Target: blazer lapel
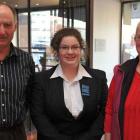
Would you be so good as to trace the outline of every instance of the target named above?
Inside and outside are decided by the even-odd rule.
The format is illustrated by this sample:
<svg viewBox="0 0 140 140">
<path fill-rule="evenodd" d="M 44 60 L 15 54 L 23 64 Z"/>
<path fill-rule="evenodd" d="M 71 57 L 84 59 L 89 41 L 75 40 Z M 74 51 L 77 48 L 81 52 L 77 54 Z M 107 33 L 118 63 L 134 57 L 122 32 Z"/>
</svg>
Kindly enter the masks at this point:
<svg viewBox="0 0 140 140">
<path fill-rule="evenodd" d="M 59 108 L 62 108 L 58 111 L 62 114 L 62 117 L 64 114 L 65 119 L 73 119 L 73 117 L 69 110 L 67 108 L 65 104 L 64 97 L 64 92 L 63 83 L 63 79 L 59 77 L 60 78 L 56 79 L 55 83 L 57 86 L 57 88 L 56 95 L 57 93 L 56 97 L 57 103 L 58 101 Z"/>
</svg>

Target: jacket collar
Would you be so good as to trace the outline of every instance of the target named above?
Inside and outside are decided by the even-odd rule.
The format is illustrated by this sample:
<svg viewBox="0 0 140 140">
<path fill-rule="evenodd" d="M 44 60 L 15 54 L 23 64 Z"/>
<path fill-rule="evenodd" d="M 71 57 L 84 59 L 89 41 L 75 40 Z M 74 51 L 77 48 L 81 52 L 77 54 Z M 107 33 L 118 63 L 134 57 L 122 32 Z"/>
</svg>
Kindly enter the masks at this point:
<svg viewBox="0 0 140 140">
<path fill-rule="evenodd" d="M 120 66 L 121 70 L 127 73 L 131 71 L 135 71 L 136 69 L 136 67 L 139 61 L 139 57 L 138 56 L 134 59 L 131 59 L 127 61 Z"/>
</svg>

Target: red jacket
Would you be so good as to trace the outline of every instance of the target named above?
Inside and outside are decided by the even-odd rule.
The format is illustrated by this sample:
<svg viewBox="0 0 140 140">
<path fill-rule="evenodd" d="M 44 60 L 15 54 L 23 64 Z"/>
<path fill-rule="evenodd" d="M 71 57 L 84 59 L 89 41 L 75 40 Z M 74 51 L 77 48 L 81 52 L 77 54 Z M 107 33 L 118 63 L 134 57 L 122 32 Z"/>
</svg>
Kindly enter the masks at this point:
<svg viewBox="0 0 140 140">
<path fill-rule="evenodd" d="M 136 59 L 130 60 L 129 60 L 126 62 L 124 64 L 115 66 L 114 71 L 114 75 L 111 82 L 109 89 L 109 93 L 107 102 L 105 112 L 106 112 L 105 117 L 104 127 L 104 131 L 107 132 L 111 133 L 111 140 L 123 140 L 123 132 L 124 110 L 124 106 L 125 100 L 127 96 L 132 80 L 135 72 L 138 61 L 139 61 L 138 56 Z"/>
</svg>

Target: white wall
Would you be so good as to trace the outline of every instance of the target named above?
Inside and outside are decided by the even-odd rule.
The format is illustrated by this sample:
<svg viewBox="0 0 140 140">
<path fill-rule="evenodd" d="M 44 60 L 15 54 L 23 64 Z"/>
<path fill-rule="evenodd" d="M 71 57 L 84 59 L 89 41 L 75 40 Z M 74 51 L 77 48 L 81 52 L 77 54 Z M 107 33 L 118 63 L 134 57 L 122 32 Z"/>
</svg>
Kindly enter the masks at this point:
<svg viewBox="0 0 140 140">
<path fill-rule="evenodd" d="M 93 67 L 96 68 L 101 69 L 105 71 L 107 75 L 108 83 L 109 84 L 111 79 L 113 75 L 113 66 L 119 63 L 119 58 L 120 52 L 119 54 L 120 44 L 120 28 L 121 10 L 121 5 L 120 0 L 94 0 L 93 5 L 93 29 Z M 97 45 L 95 40 L 99 40 L 98 44 Z M 101 45 L 104 47 L 100 48 L 100 46 Z M 101 38 L 101 42 L 100 40 Z"/>
</svg>

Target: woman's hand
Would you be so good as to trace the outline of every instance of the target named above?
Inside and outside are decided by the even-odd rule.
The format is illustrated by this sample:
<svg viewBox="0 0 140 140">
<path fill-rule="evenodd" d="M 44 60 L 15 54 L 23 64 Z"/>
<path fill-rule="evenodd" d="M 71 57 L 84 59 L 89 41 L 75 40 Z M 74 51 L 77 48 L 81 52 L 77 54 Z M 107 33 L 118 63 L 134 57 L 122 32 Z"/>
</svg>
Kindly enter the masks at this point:
<svg viewBox="0 0 140 140">
<path fill-rule="evenodd" d="M 104 140 L 111 140 L 111 133 L 105 133 L 104 138 Z"/>
</svg>

